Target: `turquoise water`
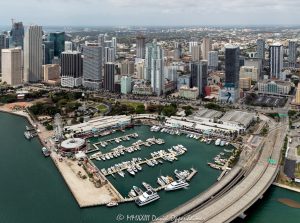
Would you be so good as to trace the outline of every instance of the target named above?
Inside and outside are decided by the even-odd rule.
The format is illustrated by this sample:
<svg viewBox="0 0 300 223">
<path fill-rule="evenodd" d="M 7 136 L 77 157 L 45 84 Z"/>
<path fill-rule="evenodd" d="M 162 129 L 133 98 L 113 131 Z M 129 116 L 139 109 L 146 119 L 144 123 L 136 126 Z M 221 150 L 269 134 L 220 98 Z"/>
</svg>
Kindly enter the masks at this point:
<svg viewBox="0 0 300 223">
<path fill-rule="evenodd" d="M 116 175 L 116 179 L 109 179 L 124 196 L 133 185 L 140 186 L 143 180 L 155 187 L 156 179 L 160 174 L 171 175 L 174 169 L 178 169 L 194 167 L 200 172 L 192 179 L 190 189 L 171 192 L 160 191 L 161 199 L 142 208 L 137 207 L 134 203 L 122 204 L 115 208 L 99 207 L 80 209 L 60 174 L 50 159 L 44 158 L 41 152 L 41 146 L 37 139 L 30 141 L 25 140 L 23 133 L 26 123 L 25 119 L 4 113 L 0 113 L 0 207 L 0 223 L 103 223 L 117 222 L 117 216 L 121 214 L 126 218 L 120 222 L 147 222 L 147 218 L 134 220 L 130 214 L 148 214 L 149 218 L 160 215 L 176 207 L 209 187 L 216 179 L 220 172 L 209 168 L 206 163 L 221 151 L 220 147 L 204 144 L 192 139 L 188 139 L 184 136 L 173 136 L 165 134 L 149 132 L 148 127 L 139 127 L 125 132 L 138 132 L 143 139 L 155 136 L 164 138 L 167 143 L 163 145 L 150 147 L 115 160 L 117 162 L 135 157 L 148 157 L 151 151 L 168 148 L 172 145 L 181 144 L 187 147 L 189 151 L 172 164 L 167 163 L 151 168 L 143 165 L 143 171 L 134 177 L 127 175 L 124 179 Z M 299 209 L 290 208 L 277 202 L 277 198 L 291 198 L 300 202 L 300 195 L 295 193 L 273 187 L 263 201 L 254 207 L 247 222 L 284 222 L 299 222 L 295 219 L 300 219 L 300 213 Z M 94 161 L 99 168 L 111 166 L 111 161 L 106 162 Z M 109 137 L 115 137 L 123 133 L 116 133 Z M 133 141 L 126 142 L 130 145 Z"/>
</svg>

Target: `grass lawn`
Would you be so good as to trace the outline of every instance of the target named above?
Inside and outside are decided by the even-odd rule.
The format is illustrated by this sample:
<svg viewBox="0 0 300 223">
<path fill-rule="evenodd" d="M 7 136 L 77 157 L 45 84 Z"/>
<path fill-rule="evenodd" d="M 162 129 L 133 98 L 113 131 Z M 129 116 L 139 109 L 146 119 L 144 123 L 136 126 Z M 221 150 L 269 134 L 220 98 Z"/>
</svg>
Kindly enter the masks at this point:
<svg viewBox="0 0 300 223">
<path fill-rule="evenodd" d="M 145 104 L 138 102 L 131 102 L 127 101 L 129 102 L 121 102 L 121 104 L 126 104 L 124 105 L 130 106 L 136 109 L 138 107 L 136 106 L 143 105 Z"/>
<path fill-rule="evenodd" d="M 103 105 L 105 104 L 101 104 L 96 107 L 101 113 L 105 113 L 108 109 L 107 106 Z"/>
<path fill-rule="evenodd" d="M 300 146 L 297 146 L 297 155 L 300 156 Z"/>
</svg>

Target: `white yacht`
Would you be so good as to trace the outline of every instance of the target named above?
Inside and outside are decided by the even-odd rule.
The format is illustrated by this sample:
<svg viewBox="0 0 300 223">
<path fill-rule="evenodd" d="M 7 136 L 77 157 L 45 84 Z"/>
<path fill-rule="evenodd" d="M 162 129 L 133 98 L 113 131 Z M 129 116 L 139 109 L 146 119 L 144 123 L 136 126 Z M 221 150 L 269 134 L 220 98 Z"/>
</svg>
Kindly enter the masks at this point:
<svg viewBox="0 0 300 223">
<path fill-rule="evenodd" d="M 215 142 L 215 145 L 218 146 L 220 145 L 221 141 L 222 140 L 218 138 Z"/>
<path fill-rule="evenodd" d="M 166 186 L 165 190 L 168 191 L 177 190 L 179 189 L 188 187 L 189 185 L 188 183 L 182 180 L 177 180 Z"/>
<path fill-rule="evenodd" d="M 143 206 L 154 201 L 159 199 L 160 197 L 157 193 L 152 191 L 148 190 L 138 197 L 135 201 L 138 206 Z"/>
</svg>

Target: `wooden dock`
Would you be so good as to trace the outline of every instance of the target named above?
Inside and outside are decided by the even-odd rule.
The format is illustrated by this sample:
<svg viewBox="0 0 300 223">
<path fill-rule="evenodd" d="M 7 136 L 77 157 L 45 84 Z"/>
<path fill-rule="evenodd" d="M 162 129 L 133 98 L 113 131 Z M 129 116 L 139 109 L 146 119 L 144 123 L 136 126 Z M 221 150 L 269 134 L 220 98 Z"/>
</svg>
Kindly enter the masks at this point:
<svg viewBox="0 0 300 223">
<path fill-rule="evenodd" d="M 192 168 L 191 167 L 191 172 L 187 178 L 185 179 L 188 181 L 190 181 L 193 177 L 193 176 L 197 174 L 198 171 L 196 169 Z"/>
</svg>

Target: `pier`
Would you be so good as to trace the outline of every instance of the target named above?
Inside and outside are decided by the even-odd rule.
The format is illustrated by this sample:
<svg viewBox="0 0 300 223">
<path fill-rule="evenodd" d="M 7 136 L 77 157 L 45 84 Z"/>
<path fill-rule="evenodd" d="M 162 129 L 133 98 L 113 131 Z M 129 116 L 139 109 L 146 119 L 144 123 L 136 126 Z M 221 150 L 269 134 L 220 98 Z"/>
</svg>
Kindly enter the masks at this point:
<svg viewBox="0 0 300 223">
<path fill-rule="evenodd" d="M 139 146 L 143 146 L 150 147 L 153 145 L 157 144 L 159 145 L 164 144 L 164 141 L 162 139 L 150 138 L 145 141 L 139 141 L 132 144 L 131 146 L 127 147 L 117 147 L 112 149 L 111 152 L 104 153 L 100 152 L 98 152 L 90 156 L 90 159 L 95 159 L 98 157 L 104 156 L 104 157 L 108 155 L 110 158 L 111 156 L 115 157 L 115 153 L 118 152 L 124 152 L 131 153 L 135 151 L 140 150 Z M 94 152 L 99 150 L 93 150 Z M 160 142 L 158 143 L 157 141 L 159 140 Z M 89 153 L 91 153 L 90 151 Z"/>
</svg>

